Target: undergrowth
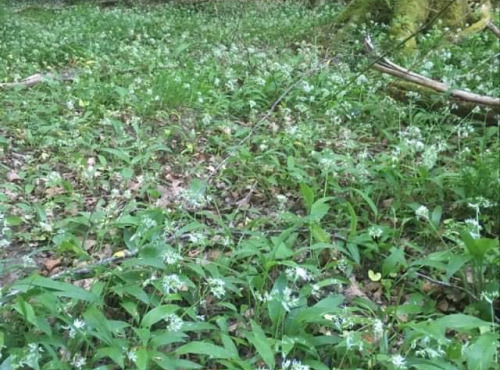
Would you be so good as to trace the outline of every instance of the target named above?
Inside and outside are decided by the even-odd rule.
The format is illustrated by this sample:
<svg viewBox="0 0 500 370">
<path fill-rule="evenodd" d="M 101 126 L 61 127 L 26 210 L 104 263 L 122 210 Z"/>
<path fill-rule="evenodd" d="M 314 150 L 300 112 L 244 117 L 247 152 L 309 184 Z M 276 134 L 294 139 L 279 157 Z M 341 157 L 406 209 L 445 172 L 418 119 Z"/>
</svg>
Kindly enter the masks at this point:
<svg viewBox="0 0 500 370">
<path fill-rule="evenodd" d="M 0 82 L 19 80 L 37 72 L 75 74 L 73 82 L 52 78 L 29 89 L 7 89 L 0 93 L 0 175 L 7 180 L 0 184 L 1 256 L 0 369 L 346 369 L 497 369 L 499 183 L 498 126 L 450 114 L 449 108 L 425 111 L 411 94 L 407 105 L 392 100 L 385 91 L 390 80 L 367 68 L 356 41 L 334 55 L 310 37 L 311 30 L 329 23 L 339 9 L 329 4 L 314 12 L 295 2 L 230 1 L 199 4 L 158 4 L 102 9 L 94 5 L 63 6 L 57 3 L 10 4 L 3 13 L 9 20 L 0 24 Z M 491 33 L 478 34 L 456 46 L 432 48 L 444 35 L 436 29 L 420 39 L 423 55 L 412 61 L 416 71 L 478 93 L 499 96 L 498 43 Z M 383 44 L 384 26 L 372 24 L 359 29 Z M 265 117 L 274 101 L 277 108 Z"/>
</svg>

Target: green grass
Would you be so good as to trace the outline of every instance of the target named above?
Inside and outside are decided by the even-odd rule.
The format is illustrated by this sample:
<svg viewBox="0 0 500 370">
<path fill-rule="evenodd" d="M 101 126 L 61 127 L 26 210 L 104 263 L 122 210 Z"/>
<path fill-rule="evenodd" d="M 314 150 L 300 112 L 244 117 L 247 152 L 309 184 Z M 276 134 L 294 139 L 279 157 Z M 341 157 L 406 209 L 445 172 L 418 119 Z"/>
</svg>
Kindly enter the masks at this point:
<svg viewBox="0 0 500 370">
<path fill-rule="evenodd" d="M 355 41 L 333 55 L 315 42 L 310 31 L 331 21 L 339 8 L 331 5 L 312 12 L 299 3 L 227 1 L 198 5 L 162 4 L 102 10 L 92 5 L 64 6 L 48 3 L 8 5 L 3 13 L 10 21 L 0 23 L 0 83 L 18 80 L 38 72 L 75 71 L 74 82 L 48 81 L 29 89 L 11 89 L 0 91 L 0 202 L 1 245 L 0 368 L 67 369 L 309 369 L 496 369 L 496 324 L 499 211 L 498 126 L 449 114 L 448 110 L 425 110 L 413 102 L 397 103 L 386 94 L 389 79 L 367 68 Z M 444 36 L 434 30 L 420 40 L 424 55 L 410 62 L 391 50 L 388 56 L 457 87 L 492 96 L 499 96 L 498 43 L 492 34 L 478 34 L 460 44 L 432 49 Z M 383 26 L 368 27 L 378 44 L 384 39 Z M 123 261 L 95 266 L 99 260 L 125 255 Z M 275 111 L 265 118 L 269 108 L 286 90 Z"/>
</svg>

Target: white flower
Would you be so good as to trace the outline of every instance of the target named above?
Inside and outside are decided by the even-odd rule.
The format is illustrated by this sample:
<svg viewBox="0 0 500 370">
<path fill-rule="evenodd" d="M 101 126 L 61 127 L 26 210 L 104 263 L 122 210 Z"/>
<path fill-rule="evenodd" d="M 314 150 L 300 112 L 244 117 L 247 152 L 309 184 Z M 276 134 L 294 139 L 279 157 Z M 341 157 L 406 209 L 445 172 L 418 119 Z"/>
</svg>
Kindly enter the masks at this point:
<svg viewBox="0 0 500 370">
<path fill-rule="evenodd" d="M 321 289 L 319 285 L 317 284 L 312 284 L 311 286 L 312 290 L 311 292 L 312 296 L 318 299 L 321 295 Z"/>
<path fill-rule="evenodd" d="M 287 276 L 290 280 L 296 281 L 300 279 L 301 280 L 306 282 L 312 280 L 312 275 L 305 269 L 301 267 L 296 267 L 294 268 L 287 268 L 285 272 Z"/>
<path fill-rule="evenodd" d="M 169 314 L 165 319 L 168 323 L 167 329 L 173 332 L 177 332 L 181 330 L 183 325 L 183 321 L 180 317 L 175 314 Z"/>
<path fill-rule="evenodd" d="M 398 354 L 392 356 L 391 359 L 392 364 L 397 368 L 401 369 L 405 368 L 406 360 L 404 357 Z"/>
<path fill-rule="evenodd" d="M 428 169 L 432 169 L 435 165 L 437 161 L 439 152 L 436 147 L 436 146 L 432 145 L 426 149 L 425 150 L 422 155 L 422 165 Z"/>
<path fill-rule="evenodd" d="M 171 292 L 175 293 L 180 290 L 183 286 L 183 284 L 180 280 L 179 276 L 176 274 L 172 274 L 170 275 L 164 276 L 162 282 L 163 289 L 165 290 L 166 294 L 170 294 Z"/>
<path fill-rule="evenodd" d="M 484 291 L 482 292 L 481 293 L 481 299 L 486 301 L 490 304 L 492 304 L 500 295 L 499 291 L 489 292 Z"/>
<path fill-rule="evenodd" d="M 223 280 L 215 278 L 208 278 L 207 281 L 211 292 L 216 298 L 221 299 L 225 294 L 225 283 Z"/>
<path fill-rule="evenodd" d="M 163 253 L 162 258 L 163 262 L 167 264 L 168 265 L 172 265 L 176 264 L 180 261 L 182 261 L 182 259 L 181 255 L 176 252 L 168 250 Z"/>
<path fill-rule="evenodd" d="M 383 322 L 379 319 L 375 319 L 373 322 L 373 330 L 375 334 L 376 337 L 380 338 L 382 335 L 384 331 L 384 327 Z"/>
<path fill-rule="evenodd" d="M 298 306 L 299 302 L 299 298 L 292 295 L 293 291 L 289 288 L 288 287 L 283 290 L 283 294 L 281 303 L 285 310 L 289 312 L 292 308 Z"/>
<path fill-rule="evenodd" d="M 314 88 L 314 86 L 310 85 L 308 82 L 304 81 L 302 85 L 302 90 L 307 93 L 311 92 Z"/>
<path fill-rule="evenodd" d="M 75 319 L 77 320 L 74 320 L 73 325 L 75 329 L 80 330 L 84 328 L 85 326 L 85 321 L 79 319 Z"/>
<path fill-rule="evenodd" d="M 129 360 L 133 362 L 136 362 L 137 360 L 137 355 L 135 351 L 134 350 L 130 350 L 126 352 L 126 355 Z"/>
<path fill-rule="evenodd" d="M 416 217 L 419 219 L 429 220 L 428 219 L 429 215 L 429 211 L 427 207 L 423 205 L 421 205 L 415 212 Z"/>
<path fill-rule="evenodd" d="M 73 358 L 71 362 L 71 365 L 75 367 L 77 369 L 81 369 L 86 363 L 86 359 L 80 355 L 78 354 L 76 354 Z"/>
<path fill-rule="evenodd" d="M 143 219 L 143 224 L 147 229 L 152 228 L 157 226 L 157 222 L 154 220 L 148 217 L 147 217 Z"/>
<path fill-rule="evenodd" d="M 288 360 L 284 359 L 281 365 L 282 369 L 283 370 L 308 370 L 311 368 L 307 365 L 305 365 L 300 362 L 301 361 L 295 360 Z"/>
<path fill-rule="evenodd" d="M 381 227 L 377 226 L 371 226 L 368 230 L 368 232 L 369 236 L 373 239 L 379 239 L 383 234 L 383 230 Z"/>
</svg>

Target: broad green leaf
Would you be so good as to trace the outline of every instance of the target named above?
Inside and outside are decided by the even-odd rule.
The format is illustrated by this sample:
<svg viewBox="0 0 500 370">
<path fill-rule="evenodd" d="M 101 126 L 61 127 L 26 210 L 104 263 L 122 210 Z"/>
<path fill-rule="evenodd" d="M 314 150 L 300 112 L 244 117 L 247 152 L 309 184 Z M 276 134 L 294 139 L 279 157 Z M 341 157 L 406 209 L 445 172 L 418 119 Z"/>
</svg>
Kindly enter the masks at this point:
<svg viewBox="0 0 500 370">
<path fill-rule="evenodd" d="M 351 204 L 352 203 L 346 202 L 346 205 L 348 209 L 350 216 L 350 230 L 349 234 L 350 238 L 354 238 L 356 236 L 357 228 L 358 221 L 357 216 L 354 209 Z"/>
<path fill-rule="evenodd" d="M 123 351 L 114 347 L 100 347 L 102 348 L 98 348 L 96 355 L 97 358 L 109 357 L 111 359 L 121 368 L 123 369 L 124 367 L 124 356 Z"/>
<path fill-rule="evenodd" d="M 385 277 L 391 273 L 395 273 L 399 272 L 401 268 L 406 266 L 406 262 L 404 249 L 402 248 L 391 247 L 391 254 L 384 260 L 382 268 L 382 273 Z"/>
<path fill-rule="evenodd" d="M 194 341 L 177 348 L 174 352 L 178 355 L 190 354 L 205 355 L 211 358 L 224 359 L 236 359 L 235 355 L 230 351 L 225 348 L 218 346 L 208 342 Z"/>
<path fill-rule="evenodd" d="M 284 317 L 286 312 L 282 304 L 279 299 L 273 299 L 267 303 L 268 307 L 269 316 L 274 327 L 277 327 L 282 321 Z M 287 282 L 286 275 L 283 274 L 277 279 L 275 283 L 272 291 L 277 293 L 283 291 L 287 286 Z"/>
<path fill-rule="evenodd" d="M 310 210 L 314 202 L 314 194 L 313 190 L 306 184 L 302 183 L 300 185 L 300 190 L 306 206 L 307 210 Z"/>
<path fill-rule="evenodd" d="M 275 360 L 274 351 L 272 350 L 270 342 L 271 340 L 267 338 L 263 330 L 255 321 L 251 320 L 250 322 L 251 324 L 253 336 L 248 334 L 248 338 L 266 364 L 271 368 L 275 368 Z"/>
<path fill-rule="evenodd" d="M 113 155 L 118 158 L 127 163 L 130 163 L 130 155 L 126 152 L 120 149 L 110 148 L 102 148 L 101 150 L 108 153 Z"/>
<path fill-rule="evenodd" d="M 435 207 L 431 215 L 430 216 L 430 220 L 435 227 L 438 228 L 440 224 L 442 213 L 442 207 L 438 205 L 438 206 Z"/>
<path fill-rule="evenodd" d="M 62 297 L 74 298 L 79 300 L 91 302 L 94 302 L 98 299 L 95 295 L 81 288 L 74 285 L 49 279 L 38 275 L 34 275 L 34 276 L 26 278 L 15 283 L 12 288 L 17 289 L 23 292 L 27 291 L 34 287 L 40 287 L 48 289 L 53 290 L 56 295 Z"/>
<path fill-rule="evenodd" d="M 135 363 L 138 369 L 139 370 L 147 370 L 149 369 L 150 355 L 149 351 L 147 349 L 143 348 L 139 348 L 135 353 L 136 355 L 136 359 Z"/>
<path fill-rule="evenodd" d="M 494 368 L 495 364 L 494 359 L 497 347 L 498 342 L 498 338 L 496 334 L 492 332 L 489 332 L 482 335 L 478 338 L 466 349 L 467 367 L 468 370 L 488 370 Z"/>
<path fill-rule="evenodd" d="M 180 307 L 176 305 L 162 305 L 153 309 L 146 314 L 143 318 L 141 323 L 141 327 L 149 328 L 156 323 L 165 318 L 167 315 L 175 313 Z"/>
<path fill-rule="evenodd" d="M 442 328 L 458 330 L 468 330 L 483 327 L 487 327 L 491 325 L 491 323 L 482 320 L 473 316 L 462 314 L 451 314 L 438 319 L 433 322 L 437 325 Z"/>
<path fill-rule="evenodd" d="M 188 337 L 188 335 L 182 332 L 174 332 L 164 329 L 160 329 L 162 330 L 157 330 L 151 333 L 151 337 L 150 346 L 152 348 L 157 348 L 161 346 L 165 346 L 174 343 L 180 343 L 185 342 Z"/>
<path fill-rule="evenodd" d="M 154 362 L 163 369 L 168 370 L 192 369 L 202 369 L 203 366 L 194 362 L 187 360 L 174 358 L 167 355 L 161 352 L 152 352 L 152 361 Z"/>
<path fill-rule="evenodd" d="M 358 189 L 352 188 L 349 189 L 355 192 L 362 197 L 369 206 L 371 209 L 376 218 L 378 218 L 378 210 L 375 204 L 371 198 L 366 194 L 362 191 Z"/>
<path fill-rule="evenodd" d="M 447 265 L 446 270 L 446 274 L 444 278 L 444 282 L 448 282 L 451 277 L 464 266 L 467 262 L 471 260 L 472 257 L 468 255 L 454 255 L 450 260 Z"/>
<path fill-rule="evenodd" d="M 315 240 L 316 241 L 320 243 L 326 243 L 330 242 L 330 237 L 327 232 L 316 223 L 312 223 L 310 226 L 310 230 L 312 235 Z"/>
<path fill-rule="evenodd" d="M 112 344 L 112 331 L 110 326 L 108 320 L 105 315 L 94 306 L 90 306 L 83 314 L 85 321 L 89 326 L 95 330 L 96 334 L 95 336 L 104 341 L 108 344 Z"/>
<path fill-rule="evenodd" d="M 468 231 L 464 231 L 461 233 L 461 237 L 465 244 L 469 252 L 478 262 L 482 262 L 486 253 L 490 250 L 498 248 L 498 239 L 490 239 L 486 238 L 474 239 Z"/>
<path fill-rule="evenodd" d="M 321 198 L 312 204 L 310 214 L 308 218 L 315 221 L 320 221 L 328 212 L 330 208 L 329 204 L 325 203 L 331 199 L 332 198 Z"/>
</svg>

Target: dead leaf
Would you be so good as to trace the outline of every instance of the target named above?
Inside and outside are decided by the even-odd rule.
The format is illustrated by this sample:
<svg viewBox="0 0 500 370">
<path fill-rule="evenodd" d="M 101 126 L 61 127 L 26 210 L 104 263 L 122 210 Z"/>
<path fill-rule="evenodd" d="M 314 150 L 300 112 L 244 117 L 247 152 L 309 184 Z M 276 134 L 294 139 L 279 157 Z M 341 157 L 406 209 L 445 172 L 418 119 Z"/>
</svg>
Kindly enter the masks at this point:
<svg viewBox="0 0 500 370">
<path fill-rule="evenodd" d="M 49 273 L 56 267 L 60 265 L 62 260 L 62 258 L 53 259 L 49 258 L 46 258 L 42 260 L 42 263 L 45 268 L 46 268 Z"/>
<path fill-rule="evenodd" d="M 45 190 L 45 194 L 50 197 L 51 197 L 65 193 L 65 192 L 64 188 L 60 187 L 50 187 Z"/>
<path fill-rule="evenodd" d="M 344 290 L 344 294 L 347 299 L 351 300 L 357 297 L 360 297 L 367 298 L 366 293 L 362 292 L 356 279 L 354 275 L 351 275 L 349 279 L 350 281 L 350 286 L 346 289 Z"/>
<path fill-rule="evenodd" d="M 7 180 L 11 182 L 13 182 L 21 180 L 21 178 L 14 170 L 10 170 L 7 174 Z"/>
<path fill-rule="evenodd" d="M 95 278 L 87 278 L 89 279 L 84 279 L 78 280 L 73 283 L 74 285 L 82 288 L 88 291 L 90 290 L 93 284 L 96 280 Z"/>
<path fill-rule="evenodd" d="M 158 192 L 160 192 L 161 196 L 156 202 L 156 206 L 161 207 L 165 207 L 171 204 L 179 195 L 184 189 L 183 182 L 182 180 L 172 179 L 168 186 L 161 186 L 161 185 L 157 187 Z"/>
<path fill-rule="evenodd" d="M 84 241 L 84 245 L 83 245 L 85 250 L 88 251 L 97 243 L 97 241 L 93 239 L 87 239 Z"/>
<path fill-rule="evenodd" d="M 210 249 L 206 254 L 206 258 L 209 260 L 214 261 L 220 259 L 220 258 L 222 255 L 223 254 L 222 251 L 215 249 Z"/>
<path fill-rule="evenodd" d="M 449 306 L 449 304 L 447 300 L 442 300 L 438 303 L 437 308 L 442 312 L 448 312 Z"/>
</svg>

